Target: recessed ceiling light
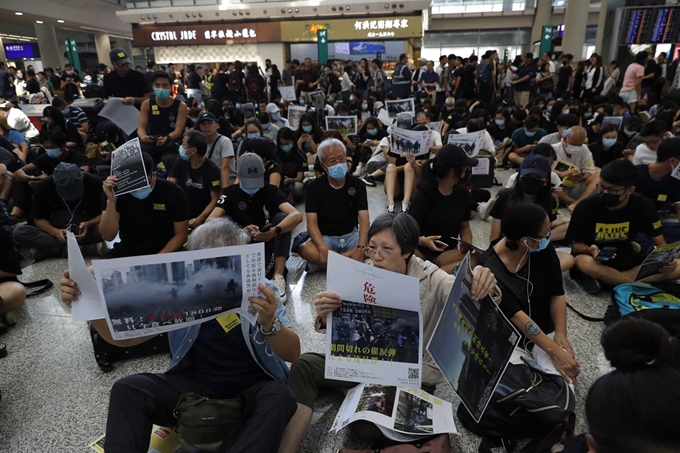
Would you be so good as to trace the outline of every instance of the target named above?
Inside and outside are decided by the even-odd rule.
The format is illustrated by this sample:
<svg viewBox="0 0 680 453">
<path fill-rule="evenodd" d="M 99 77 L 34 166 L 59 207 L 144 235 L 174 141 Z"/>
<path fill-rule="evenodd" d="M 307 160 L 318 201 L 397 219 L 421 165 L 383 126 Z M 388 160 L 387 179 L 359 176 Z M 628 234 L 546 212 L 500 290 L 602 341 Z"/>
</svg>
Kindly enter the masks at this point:
<svg viewBox="0 0 680 453">
<path fill-rule="evenodd" d="M 62 20 L 57 20 L 58 23 L 63 23 L 66 21 Z"/>
<path fill-rule="evenodd" d="M 22 12 L 15 12 L 15 15 L 20 16 L 24 15 L 23 14 Z"/>
<path fill-rule="evenodd" d="M 39 20 L 36 20 L 36 23 L 39 24 L 43 24 L 43 21 Z"/>
</svg>

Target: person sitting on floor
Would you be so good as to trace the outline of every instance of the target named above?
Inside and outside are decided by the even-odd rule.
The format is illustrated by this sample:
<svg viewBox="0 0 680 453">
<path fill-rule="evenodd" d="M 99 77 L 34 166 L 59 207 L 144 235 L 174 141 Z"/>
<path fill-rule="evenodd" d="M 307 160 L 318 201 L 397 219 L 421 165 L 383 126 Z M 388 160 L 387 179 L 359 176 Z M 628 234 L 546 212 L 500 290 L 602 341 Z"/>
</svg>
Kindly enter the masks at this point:
<svg viewBox="0 0 680 453">
<path fill-rule="evenodd" d="M 222 317 L 168 333 L 172 359 L 165 373 L 157 374 L 147 373 L 130 375 L 115 382 L 111 390 L 106 431 L 106 453 L 139 452 L 148 450 L 152 425 L 175 426 L 178 421 L 172 413 L 182 394 L 191 392 L 210 398 L 234 398 L 244 391 L 254 394 L 254 411 L 241 427 L 230 448 L 229 452 L 276 452 L 284 429 L 296 410 L 294 395 L 286 385 L 289 372 L 285 362 L 296 363 L 300 353 L 299 337 L 290 327 L 283 305 L 275 287 L 269 282 L 259 284 L 258 288 L 264 297 L 250 297 L 250 304 L 258 313 L 257 324 L 252 324 L 246 319 L 237 315 L 225 315 L 239 322 L 220 323 Z M 189 250 L 195 250 L 248 244 L 249 239 L 244 230 L 225 217 L 204 224 L 195 230 L 189 240 Z M 106 320 L 92 321 L 100 335 L 108 342 L 122 347 L 136 345 L 148 340 L 151 336 L 119 341 L 112 340 Z M 66 270 L 60 283 L 62 301 L 69 305 L 81 294 Z"/>
<path fill-rule="evenodd" d="M 12 236 L 12 230 L 10 225 L 9 216 L 4 201 L 0 199 L 0 334 L 6 332 L 8 323 L 12 325 L 16 324 L 16 316 L 14 311 L 22 305 L 26 298 L 26 289 L 18 280 L 17 276 L 22 274 L 21 266 L 20 264 L 22 257 L 18 251 Z"/>
<path fill-rule="evenodd" d="M 387 196 L 387 212 L 395 212 L 395 200 L 402 199 L 401 208 L 401 212 L 409 212 L 411 201 L 416 184 L 417 174 L 421 172 L 422 165 L 428 158 L 430 154 L 426 153 L 415 156 L 408 154 L 405 156 L 392 152 L 390 148 L 387 153 L 387 159 L 388 163 L 385 176 L 385 192 Z M 417 124 L 410 128 L 414 131 L 427 131 L 429 127 Z M 439 150 L 439 146 L 434 146 L 429 149 Z"/>
<path fill-rule="evenodd" d="M 582 273 L 581 280 L 584 289 L 592 295 L 600 290 L 600 282 L 613 286 L 633 282 L 646 256 L 638 250 L 640 246 L 632 241 L 641 232 L 651 238 L 655 246 L 666 244 L 663 234 L 663 227 L 653 203 L 642 195 L 634 192 L 638 177 L 638 173 L 634 165 L 626 160 L 615 160 L 606 165 L 601 172 L 598 193 L 579 203 L 572 216 L 567 233 L 567 238 L 573 242 L 572 253 L 576 256 L 575 268 Z M 663 267 L 660 273 L 646 278 L 642 282 L 650 283 L 680 279 L 680 271 L 677 260 L 673 260 Z M 605 249 L 609 256 L 597 258 Z"/>
<path fill-rule="evenodd" d="M 366 186 L 362 181 L 348 173 L 346 149 L 343 143 L 336 139 L 326 139 L 320 143 L 317 151 L 320 164 L 325 174 L 314 179 L 306 186 L 305 207 L 309 239 L 297 247 L 297 253 L 308 262 L 310 271 L 324 269 L 328 259 L 328 253 L 335 252 L 362 262 L 365 255 L 360 247 L 367 245 L 367 235 L 370 222 L 369 217 Z"/>
<path fill-rule="evenodd" d="M 500 309 L 522 334 L 523 340 L 510 359 L 511 363 L 522 364 L 521 357 L 535 361 L 545 372 L 562 376 L 567 383 L 575 384 L 580 371 L 580 367 L 568 338 L 566 302 L 559 260 L 554 249 L 550 244 L 550 221 L 544 208 L 536 203 L 519 200 L 511 202 L 505 210 L 501 220 L 501 232 L 504 238 L 493 241 L 490 248 L 479 257 L 478 263 L 490 269 L 496 278 L 502 294 L 502 300 L 499 305 Z M 530 349 L 531 342 L 535 346 Z"/>
<path fill-rule="evenodd" d="M 232 185 L 223 189 L 220 195 L 215 208 L 210 215 L 209 220 L 227 216 L 240 225 L 253 241 L 265 243 L 267 257 L 273 256 L 274 260 L 266 259 L 266 275 L 273 275 L 272 279 L 283 301 L 287 300 L 287 285 L 284 277 L 285 265 L 290 253 L 291 243 L 291 231 L 302 222 L 302 216 L 288 201 L 286 197 L 276 186 L 266 183 L 264 178 L 265 172 L 263 161 L 256 153 L 248 152 L 241 156 L 237 164 L 238 185 Z"/>
<path fill-rule="evenodd" d="M 547 133 L 544 129 L 539 128 L 540 119 L 536 116 L 530 115 L 524 120 L 523 125 L 525 127 L 518 127 L 513 133 L 511 137 L 512 141 L 515 146 L 515 150 L 508 155 L 508 160 L 515 165 L 519 166 L 523 160 Z"/>
<path fill-rule="evenodd" d="M 87 140 L 90 123 L 86 113 L 79 107 L 71 105 L 65 100 L 57 96 L 52 98 L 52 106 L 60 110 L 65 119 L 66 119 L 73 123 L 84 140 Z"/>
<path fill-rule="evenodd" d="M 568 133 L 561 141 L 553 146 L 558 160 L 571 165 L 570 169 L 562 171 L 554 170 L 563 181 L 563 190 L 559 194 L 560 199 L 568 208 L 570 212 L 583 200 L 596 192 L 599 179 L 599 171 L 594 165 L 593 157 L 588 147 L 584 144 L 586 139 L 586 130 L 578 125 L 570 128 Z"/>
<path fill-rule="evenodd" d="M 206 158 L 213 161 L 220 168 L 221 178 L 221 188 L 227 187 L 235 181 L 235 162 L 233 144 L 230 136 L 218 133 L 221 129 L 220 123 L 217 117 L 210 112 L 202 112 L 198 119 L 198 126 L 207 139 L 208 149 L 206 153 Z"/>
<path fill-rule="evenodd" d="M 206 137 L 203 133 L 194 130 L 185 133 L 179 152 L 180 159 L 175 162 L 168 179 L 182 188 L 185 193 L 189 208 L 190 218 L 188 228 L 195 228 L 204 222 L 215 208 L 221 188 L 221 180 L 220 169 L 212 160 L 208 160 L 205 156 L 208 147 Z"/>
<path fill-rule="evenodd" d="M 665 121 L 656 119 L 645 124 L 640 130 L 639 135 L 643 142 L 637 146 L 631 160 L 635 165 L 646 164 L 648 165 L 656 161 L 656 154 L 659 147 L 663 140 L 672 138 L 672 134 L 668 131 L 668 127 Z"/>
<path fill-rule="evenodd" d="M 423 322 L 423 344 L 427 344 L 432 336 L 441 312 L 447 300 L 455 277 L 441 270 L 431 262 L 421 260 L 414 253 L 419 242 L 420 234 L 418 225 L 412 217 L 403 213 L 385 213 L 375 219 L 368 232 L 368 246 L 363 248 L 366 256 L 372 260 L 372 265 L 377 268 L 418 278 L 420 285 L 420 300 Z M 295 394 L 297 402 L 297 411 L 286 429 L 278 453 L 295 453 L 304 434 L 310 426 L 314 404 L 321 388 L 344 389 L 355 387 L 357 383 L 324 379 L 325 355 L 316 353 L 301 354 L 299 361 L 293 364 L 288 384 Z M 325 330 L 327 315 L 341 307 L 342 301 L 338 294 L 326 291 L 317 294 L 314 301 L 317 314 L 315 325 L 317 331 Z M 488 269 L 477 266 L 473 271 L 471 292 L 473 300 L 480 300 L 492 293 L 497 294 L 495 277 Z M 444 379 L 429 353 L 423 349 L 423 390 L 433 394 L 437 384 L 442 383 Z M 381 437 L 377 427 L 367 422 L 363 423 L 355 422 L 352 426 L 360 436 L 369 442 Z"/>
<path fill-rule="evenodd" d="M 54 169 L 54 174 L 41 181 L 35 188 L 33 195 L 33 207 L 32 212 L 34 225 L 17 225 L 12 233 L 19 248 L 28 250 L 28 257 L 37 261 L 49 257 L 65 257 L 67 233 L 72 231 L 80 246 L 92 245 L 97 247 L 83 247 L 84 254 L 93 254 L 98 256 L 107 248 L 98 230 L 102 212 L 100 207 L 102 192 L 102 181 L 95 176 L 81 171 L 75 164 L 62 162 Z"/>
<path fill-rule="evenodd" d="M 295 141 L 295 132 L 288 127 L 283 127 L 278 131 L 277 138 L 277 147 L 274 155 L 274 159 L 281 167 L 283 177 L 279 187 L 288 198 L 292 193 L 295 198 L 302 199 L 304 192 L 303 182 L 305 169 L 308 167 L 306 157 L 296 148 Z"/>
</svg>

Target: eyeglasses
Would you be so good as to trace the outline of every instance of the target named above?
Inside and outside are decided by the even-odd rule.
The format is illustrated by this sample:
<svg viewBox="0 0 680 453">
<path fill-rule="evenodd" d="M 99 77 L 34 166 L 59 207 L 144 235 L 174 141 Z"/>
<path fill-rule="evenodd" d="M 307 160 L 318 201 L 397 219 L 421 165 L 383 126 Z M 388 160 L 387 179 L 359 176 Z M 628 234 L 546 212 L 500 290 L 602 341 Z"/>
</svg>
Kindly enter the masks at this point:
<svg viewBox="0 0 680 453">
<path fill-rule="evenodd" d="M 346 157 L 341 157 L 343 158 L 337 158 L 325 160 L 328 167 L 333 166 L 340 163 L 345 163 L 347 162 Z"/>
<path fill-rule="evenodd" d="M 542 237 L 538 239 L 536 238 L 530 238 L 532 239 L 538 242 L 539 242 L 544 239 L 550 239 L 551 235 L 551 229 L 549 228 L 547 232 L 546 236 Z"/>
<path fill-rule="evenodd" d="M 389 248 L 380 248 L 369 246 L 363 246 L 359 248 L 361 248 L 365 255 L 372 259 L 377 253 L 381 258 L 386 259 L 392 256 L 394 250 Z"/>
<path fill-rule="evenodd" d="M 626 190 L 625 188 L 623 189 L 612 189 L 614 188 L 604 186 L 600 183 L 596 185 L 597 191 L 597 192 L 601 194 L 606 193 L 614 195 L 619 195 L 623 194 Z"/>
</svg>

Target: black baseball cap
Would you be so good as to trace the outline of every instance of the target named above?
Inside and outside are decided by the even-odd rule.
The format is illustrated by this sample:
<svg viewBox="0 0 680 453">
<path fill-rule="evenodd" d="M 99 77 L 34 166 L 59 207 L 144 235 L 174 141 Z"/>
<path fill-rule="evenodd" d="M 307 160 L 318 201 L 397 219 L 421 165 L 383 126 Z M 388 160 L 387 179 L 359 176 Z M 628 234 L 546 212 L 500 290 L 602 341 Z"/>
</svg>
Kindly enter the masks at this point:
<svg viewBox="0 0 680 453">
<path fill-rule="evenodd" d="M 73 200 L 78 199 L 82 196 L 84 192 L 83 175 L 81 169 L 75 164 L 71 163 L 61 162 L 56 167 L 54 171 L 53 176 L 57 194 L 64 200 Z"/>
<path fill-rule="evenodd" d="M 123 48 L 117 47 L 111 50 L 109 54 L 111 61 L 117 65 L 131 64 L 132 62 L 127 52 Z"/>
<path fill-rule="evenodd" d="M 442 147 L 436 154 L 433 159 L 433 161 L 450 167 L 461 166 L 476 167 L 479 163 L 478 159 L 474 158 L 468 157 L 464 150 L 455 145 L 447 144 Z"/>
<path fill-rule="evenodd" d="M 217 117 L 216 119 L 215 115 L 210 112 L 202 112 L 199 116 L 197 121 L 199 124 L 204 121 L 212 121 L 217 122 Z"/>
<path fill-rule="evenodd" d="M 550 175 L 551 171 L 551 167 L 549 161 L 543 155 L 534 154 L 529 156 L 522 162 L 520 166 L 519 173 L 520 177 L 525 176 L 531 174 L 537 174 L 540 178 L 545 179 Z"/>
<path fill-rule="evenodd" d="M 152 85 L 153 84 L 157 78 L 167 78 L 171 85 L 173 82 L 173 77 L 169 77 L 171 76 L 165 71 L 155 71 L 152 76 L 150 81 Z"/>
</svg>

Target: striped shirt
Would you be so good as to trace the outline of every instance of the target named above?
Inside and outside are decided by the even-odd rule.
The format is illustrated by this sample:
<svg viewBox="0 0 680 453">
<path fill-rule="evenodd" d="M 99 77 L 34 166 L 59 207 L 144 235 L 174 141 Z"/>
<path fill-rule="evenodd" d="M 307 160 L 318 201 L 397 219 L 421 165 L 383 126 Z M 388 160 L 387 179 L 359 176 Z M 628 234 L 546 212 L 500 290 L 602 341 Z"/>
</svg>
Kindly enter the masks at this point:
<svg viewBox="0 0 680 453">
<path fill-rule="evenodd" d="M 69 112 L 66 118 L 70 120 L 78 129 L 84 124 L 90 122 L 85 112 L 81 108 L 73 106 L 69 106 Z"/>
</svg>

